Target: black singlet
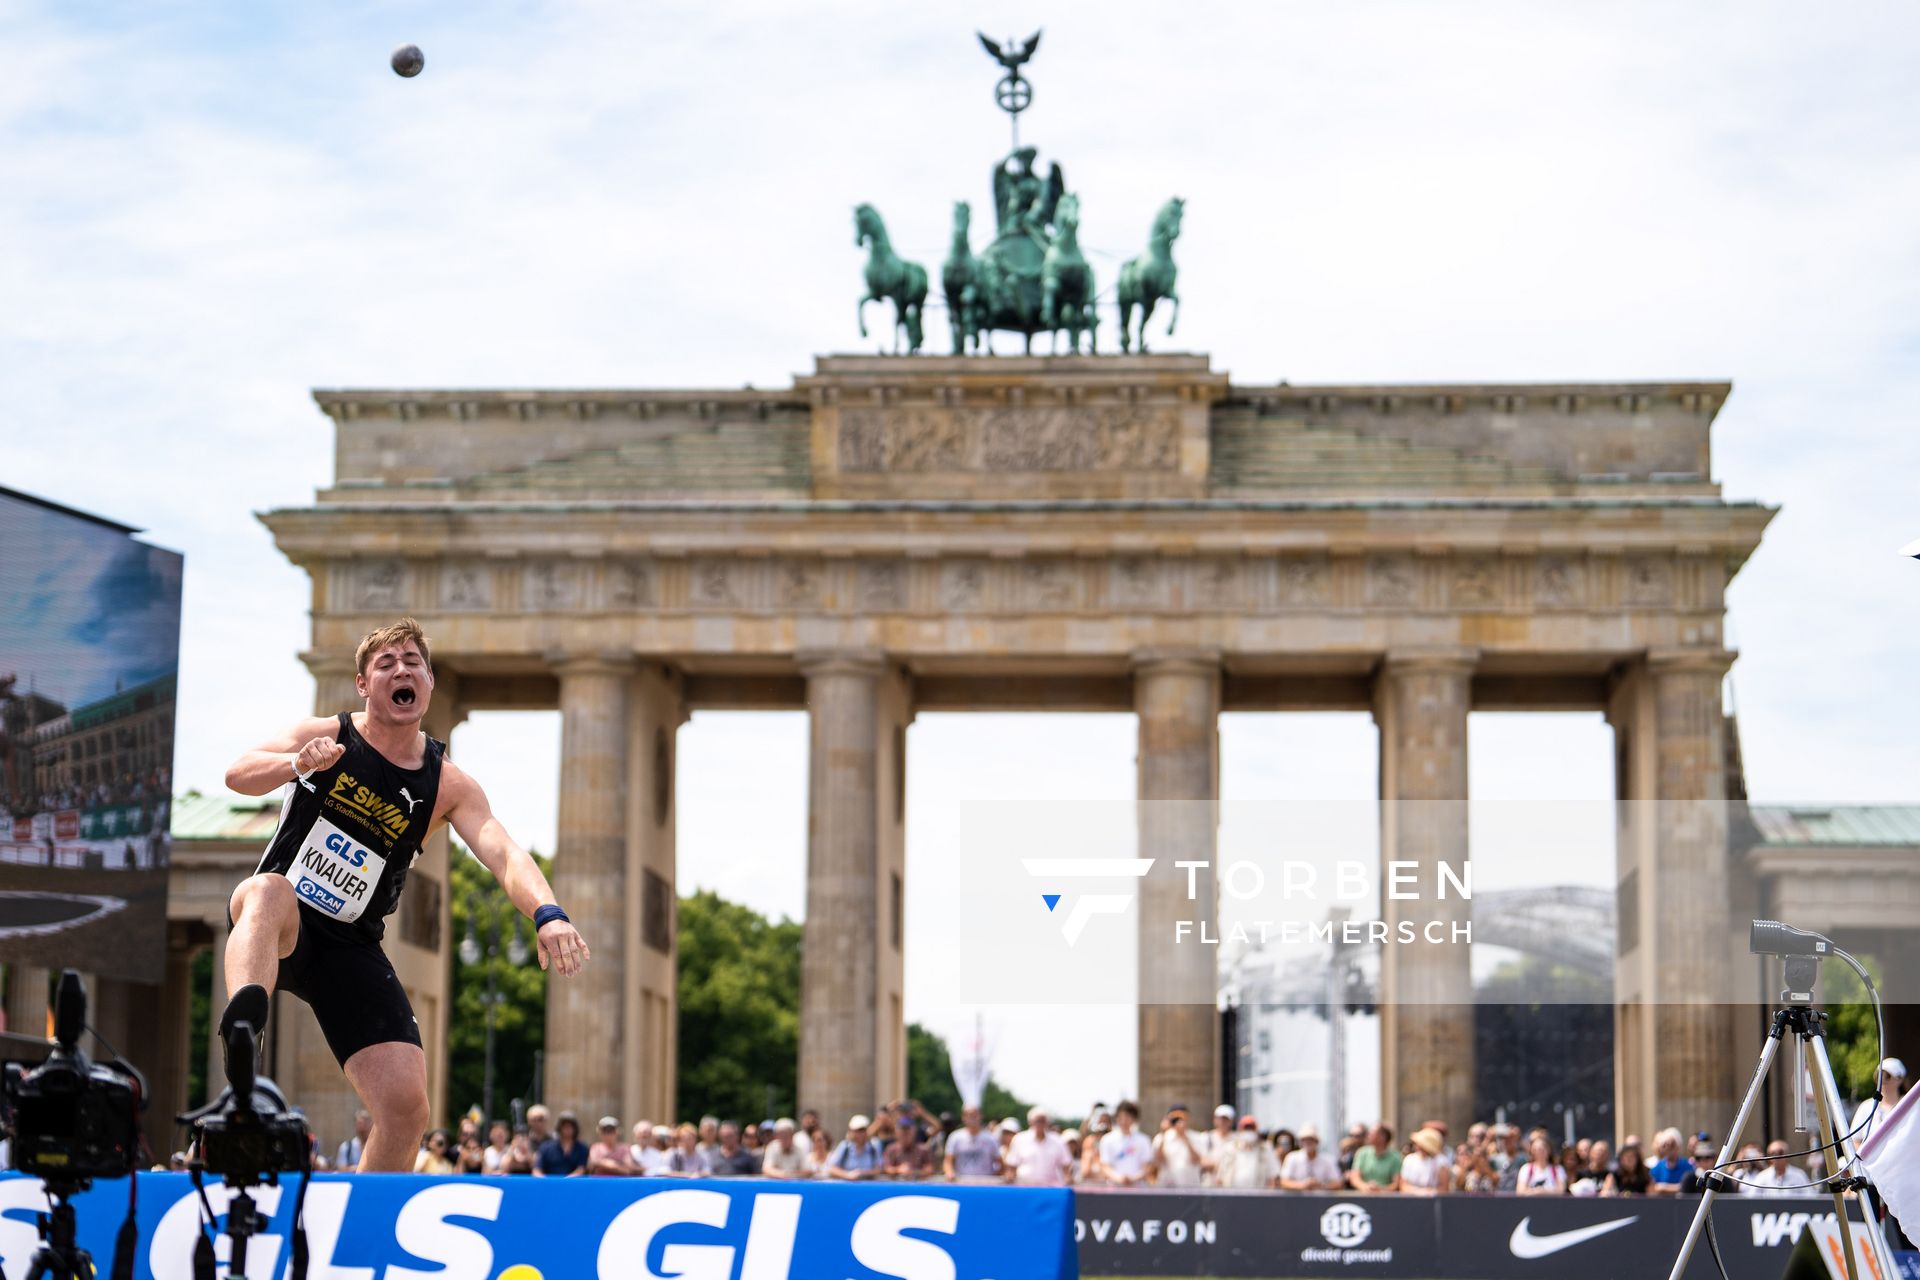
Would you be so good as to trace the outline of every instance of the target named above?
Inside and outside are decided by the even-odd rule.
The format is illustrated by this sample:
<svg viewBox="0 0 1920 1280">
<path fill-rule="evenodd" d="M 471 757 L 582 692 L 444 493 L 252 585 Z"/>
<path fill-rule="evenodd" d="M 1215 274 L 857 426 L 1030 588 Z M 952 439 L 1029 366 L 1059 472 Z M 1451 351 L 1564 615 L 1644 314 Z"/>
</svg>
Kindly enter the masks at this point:
<svg viewBox="0 0 1920 1280">
<path fill-rule="evenodd" d="M 397 908 L 408 871 L 420 852 L 434 809 L 444 752 L 443 743 L 428 736 L 421 767 L 411 770 L 399 768 L 374 749 L 354 728 L 351 713 L 340 713 L 337 739 L 346 749 L 334 766 L 288 784 L 279 823 L 255 873 L 283 874 L 291 882 L 302 907 L 303 923 L 335 936 L 377 942 L 384 934 L 384 918 Z"/>
</svg>

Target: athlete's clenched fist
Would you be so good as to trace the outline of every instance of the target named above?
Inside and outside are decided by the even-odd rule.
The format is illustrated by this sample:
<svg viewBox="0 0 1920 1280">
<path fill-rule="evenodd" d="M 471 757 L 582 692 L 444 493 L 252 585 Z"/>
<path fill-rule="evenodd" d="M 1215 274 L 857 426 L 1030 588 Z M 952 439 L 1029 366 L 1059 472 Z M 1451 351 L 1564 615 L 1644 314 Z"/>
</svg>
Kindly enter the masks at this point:
<svg viewBox="0 0 1920 1280">
<path fill-rule="evenodd" d="M 296 776 L 304 778 L 316 772 L 329 768 L 340 760 L 346 748 L 334 739 L 326 737 L 319 737 L 311 740 L 302 747 L 295 759 Z"/>
</svg>

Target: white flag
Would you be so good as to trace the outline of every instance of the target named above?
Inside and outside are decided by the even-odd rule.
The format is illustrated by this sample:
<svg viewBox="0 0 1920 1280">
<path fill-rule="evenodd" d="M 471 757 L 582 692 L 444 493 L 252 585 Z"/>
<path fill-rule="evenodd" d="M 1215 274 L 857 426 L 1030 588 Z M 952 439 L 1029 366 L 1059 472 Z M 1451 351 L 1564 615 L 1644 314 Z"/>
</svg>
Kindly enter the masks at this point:
<svg viewBox="0 0 1920 1280">
<path fill-rule="evenodd" d="M 1875 1121 L 1871 1135 L 1860 1151 L 1861 1159 L 1892 1214 L 1910 1229 L 1920 1224 L 1920 1088 L 1909 1091 L 1891 1111 Z"/>
</svg>

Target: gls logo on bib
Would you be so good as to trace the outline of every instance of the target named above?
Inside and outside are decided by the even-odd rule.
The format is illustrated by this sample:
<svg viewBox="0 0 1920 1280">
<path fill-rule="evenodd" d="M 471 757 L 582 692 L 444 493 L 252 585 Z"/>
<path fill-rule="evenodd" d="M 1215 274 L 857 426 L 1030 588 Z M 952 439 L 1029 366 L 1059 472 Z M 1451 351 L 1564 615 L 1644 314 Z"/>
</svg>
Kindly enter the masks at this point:
<svg viewBox="0 0 1920 1280">
<path fill-rule="evenodd" d="M 366 909 L 387 862 L 384 856 L 357 841 L 325 818 L 316 819 L 295 860 L 285 873 L 299 898 L 310 907 L 344 923 L 354 922 Z"/>
</svg>

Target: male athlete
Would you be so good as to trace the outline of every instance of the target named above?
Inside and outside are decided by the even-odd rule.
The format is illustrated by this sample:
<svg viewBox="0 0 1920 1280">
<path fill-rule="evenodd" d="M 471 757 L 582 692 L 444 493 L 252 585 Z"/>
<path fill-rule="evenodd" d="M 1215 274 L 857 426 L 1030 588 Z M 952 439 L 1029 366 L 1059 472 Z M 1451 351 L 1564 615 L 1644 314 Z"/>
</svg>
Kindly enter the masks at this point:
<svg viewBox="0 0 1920 1280">
<path fill-rule="evenodd" d="M 279 823 L 255 874 L 242 882 L 231 896 L 225 975 L 231 998 L 219 1024 L 222 1035 L 238 1021 L 263 1029 L 275 985 L 309 1003 L 332 1051 L 373 1119 L 358 1169 L 362 1171 L 412 1171 L 420 1136 L 430 1123 L 424 1050 L 410 1003 L 380 945 L 385 917 L 397 907 L 407 873 L 431 830 L 446 821 L 501 884 L 517 908 L 535 920 L 540 965 L 571 977 L 591 957 L 586 945 L 557 904 L 542 871 L 492 814 L 482 787 L 446 757 L 444 745 L 420 730 L 434 685 L 427 639 L 416 621 L 408 618 L 370 633 L 358 646 L 356 688 L 365 710 L 309 719 L 241 756 L 226 773 L 226 786 L 248 796 L 286 789 Z"/>
</svg>

